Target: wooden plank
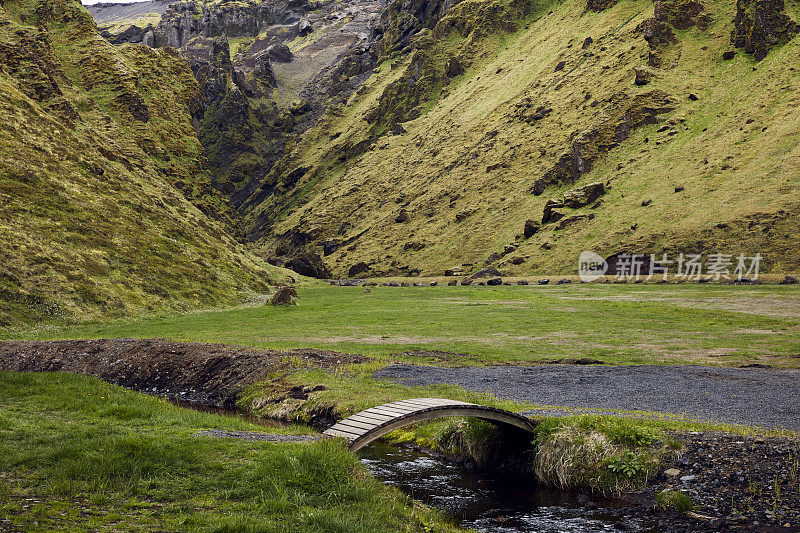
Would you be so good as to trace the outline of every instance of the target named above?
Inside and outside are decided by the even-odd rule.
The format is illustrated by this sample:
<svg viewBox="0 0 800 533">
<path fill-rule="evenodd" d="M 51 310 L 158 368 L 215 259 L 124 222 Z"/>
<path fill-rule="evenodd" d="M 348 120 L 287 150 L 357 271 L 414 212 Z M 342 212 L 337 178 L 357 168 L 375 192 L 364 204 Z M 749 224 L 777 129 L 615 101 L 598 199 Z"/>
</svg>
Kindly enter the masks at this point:
<svg viewBox="0 0 800 533">
<path fill-rule="evenodd" d="M 395 402 L 381 405 L 370 408 L 373 409 L 378 409 L 402 411 L 412 410 L 417 407 L 409 404 L 399 405 Z"/>
<path fill-rule="evenodd" d="M 358 413 L 360 414 L 352 415 L 344 420 L 352 420 L 366 423 L 381 424 L 389 421 L 395 418 L 387 415 L 378 417 L 377 415 L 365 415 L 362 413 Z"/>
<path fill-rule="evenodd" d="M 326 435 L 336 437 L 342 437 L 346 439 L 352 441 L 359 436 L 339 431 L 332 428 L 330 428 L 323 433 Z"/>
<path fill-rule="evenodd" d="M 386 404 L 384 405 L 393 406 L 395 405 L 399 406 L 416 407 L 414 408 L 425 407 L 431 407 L 435 406 L 446 405 L 445 403 L 439 403 L 427 401 L 417 400 L 401 400 L 403 401 L 394 402 L 391 404 Z"/>
<path fill-rule="evenodd" d="M 395 408 L 391 408 L 380 406 L 371 408 L 363 412 L 364 413 L 376 414 L 387 415 L 394 417 L 402 416 L 410 414 L 416 411 L 418 409 L 406 409 L 402 410 Z"/>
<path fill-rule="evenodd" d="M 349 426 L 355 428 L 366 430 L 370 430 L 375 428 L 380 424 L 370 423 L 366 423 L 347 419 L 337 422 L 337 426 Z"/>
<path fill-rule="evenodd" d="M 328 429 L 333 429 L 337 431 L 348 433 L 353 434 L 351 435 L 357 436 L 361 435 L 364 431 L 354 428 L 347 426 L 343 426 L 339 423 L 338 423 Z"/>
</svg>

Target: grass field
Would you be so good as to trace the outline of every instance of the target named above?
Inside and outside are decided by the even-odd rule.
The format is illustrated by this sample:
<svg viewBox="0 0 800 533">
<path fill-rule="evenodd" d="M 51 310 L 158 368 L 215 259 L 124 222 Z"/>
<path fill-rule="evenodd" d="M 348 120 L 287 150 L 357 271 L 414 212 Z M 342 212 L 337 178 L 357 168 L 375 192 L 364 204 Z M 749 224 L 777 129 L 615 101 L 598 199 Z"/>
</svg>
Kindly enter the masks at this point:
<svg viewBox="0 0 800 533">
<path fill-rule="evenodd" d="M 287 433 L 305 432 L 303 427 L 267 428 L 233 418 L 187 410 L 161 400 L 81 376 L 48 373 L 34 374 L 0 373 L 0 531 L 10 526 L 22 527 L 25 531 L 148 530 L 325 532 L 338 531 L 446 531 L 452 529 L 437 513 L 413 504 L 409 499 L 371 477 L 341 443 L 331 441 L 302 444 L 280 444 L 194 437 L 200 429 L 248 430 Z"/>
<path fill-rule="evenodd" d="M 75 338 L 159 337 L 190 341 L 218 342 L 279 349 L 306 347 L 337 350 L 384 358 L 453 364 L 522 363 L 546 361 L 566 357 L 590 357 L 617 364 L 687 364 L 734 365 L 757 362 L 777 366 L 800 366 L 800 339 L 800 288 L 792 286 L 662 285 L 597 285 L 575 284 L 564 286 L 441 287 L 375 288 L 369 294 L 358 288 L 319 286 L 300 287 L 298 306 L 256 306 L 144 318 L 96 322 L 68 328 L 42 327 L 31 330 L 0 330 L 0 338 L 58 339 Z M 402 353 L 419 350 L 437 350 L 469 355 L 432 358 Z"/>
</svg>

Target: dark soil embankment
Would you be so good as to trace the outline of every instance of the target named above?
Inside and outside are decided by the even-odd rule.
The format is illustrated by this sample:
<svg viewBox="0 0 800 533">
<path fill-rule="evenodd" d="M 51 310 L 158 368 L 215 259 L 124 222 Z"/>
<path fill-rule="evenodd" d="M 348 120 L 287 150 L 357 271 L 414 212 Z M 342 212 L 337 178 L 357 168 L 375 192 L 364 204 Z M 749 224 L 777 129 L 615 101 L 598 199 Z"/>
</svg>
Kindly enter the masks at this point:
<svg viewBox="0 0 800 533">
<path fill-rule="evenodd" d="M 0 370 L 23 372 L 58 371 L 96 376 L 108 382 L 144 392 L 172 397 L 208 405 L 233 406 L 238 395 L 248 385 L 267 378 L 270 373 L 289 366 L 289 357 L 295 365 L 299 359 L 310 366 L 328 367 L 364 360 L 361 356 L 328 351 L 306 349 L 286 351 L 260 350 L 227 345 L 176 342 L 162 339 L 104 339 L 100 340 L 26 341 L 0 341 Z"/>
</svg>

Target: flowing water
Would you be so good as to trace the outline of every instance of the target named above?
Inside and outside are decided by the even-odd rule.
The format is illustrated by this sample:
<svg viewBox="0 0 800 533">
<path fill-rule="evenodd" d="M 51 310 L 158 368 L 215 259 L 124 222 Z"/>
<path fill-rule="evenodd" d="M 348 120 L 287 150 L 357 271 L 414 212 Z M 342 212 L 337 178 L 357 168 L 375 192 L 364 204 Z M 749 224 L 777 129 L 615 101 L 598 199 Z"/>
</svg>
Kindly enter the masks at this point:
<svg viewBox="0 0 800 533">
<path fill-rule="evenodd" d="M 602 506 L 595 510 L 589 510 L 579 503 L 576 494 L 538 487 L 530 480 L 470 471 L 452 462 L 423 451 L 399 448 L 376 442 L 358 452 L 361 460 L 376 477 L 396 487 L 413 498 L 439 509 L 464 526 L 485 532 L 592 532 L 625 530 L 630 531 L 647 531 L 652 529 L 637 519 L 626 518 L 621 510 L 615 508 L 612 501 L 597 502 Z"/>
</svg>

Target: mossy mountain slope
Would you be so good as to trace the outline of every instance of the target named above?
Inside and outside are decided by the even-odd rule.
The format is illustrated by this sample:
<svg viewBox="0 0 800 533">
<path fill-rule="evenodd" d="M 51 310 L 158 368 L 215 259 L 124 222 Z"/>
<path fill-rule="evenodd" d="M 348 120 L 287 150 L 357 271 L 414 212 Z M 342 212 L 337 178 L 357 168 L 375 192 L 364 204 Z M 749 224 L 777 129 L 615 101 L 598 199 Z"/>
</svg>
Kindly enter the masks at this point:
<svg viewBox="0 0 800 533">
<path fill-rule="evenodd" d="M 793 251 L 800 238 L 800 183 L 796 171 L 800 162 L 800 63 L 796 5 L 780 2 L 693 0 L 623 0 L 617 3 L 580 0 L 547 3 L 500 0 L 465 0 L 437 11 L 425 3 L 433 18 L 418 17 L 413 0 L 385 13 L 381 64 L 345 106 L 329 111 L 272 170 L 244 206 L 248 235 L 262 245 L 264 255 L 279 255 L 295 245 L 321 250 L 335 275 L 345 275 L 358 263 L 363 276 L 384 274 L 441 275 L 447 268 L 463 265 L 468 272 L 489 263 L 507 274 L 574 272 L 579 253 L 589 248 L 607 256 L 617 252 L 763 254 L 762 271 L 800 271 L 800 256 Z M 574 200 L 585 186 L 602 183 L 602 194 L 587 205 Z M 405 40 L 401 46 L 387 44 L 392 35 Z"/>
<path fill-rule="evenodd" d="M 208 170 L 192 122 L 202 96 L 186 63 L 172 52 L 139 46 L 114 47 L 100 36 L 90 15 L 77 0 L 5 1 L 0 8 L 0 219 L 0 327 L 54 317 L 83 318 L 169 308 L 189 308 L 238 302 L 247 291 L 265 291 L 269 283 L 285 277 L 286 272 L 268 265 L 251 255 L 231 236 L 235 229 L 227 201 L 211 188 Z"/>
</svg>

